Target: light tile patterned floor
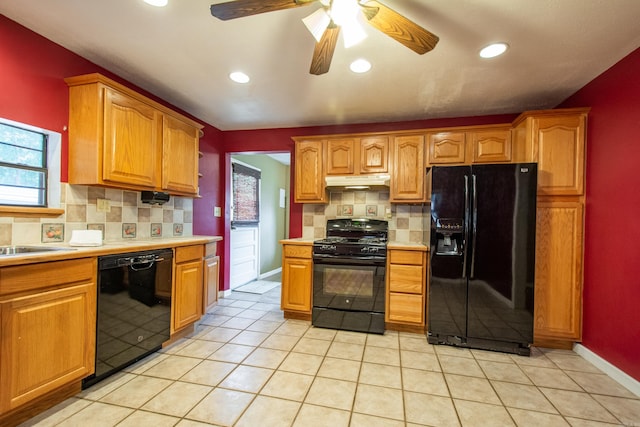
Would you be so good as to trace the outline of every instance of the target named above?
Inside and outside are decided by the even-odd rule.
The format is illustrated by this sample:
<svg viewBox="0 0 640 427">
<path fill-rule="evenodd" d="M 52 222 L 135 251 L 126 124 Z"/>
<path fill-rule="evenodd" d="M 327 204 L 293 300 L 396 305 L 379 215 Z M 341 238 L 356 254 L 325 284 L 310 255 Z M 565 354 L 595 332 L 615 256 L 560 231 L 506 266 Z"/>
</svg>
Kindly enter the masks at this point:
<svg viewBox="0 0 640 427">
<path fill-rule="evenodd" d="M 530 357 L 429 345 L 423 335 L 388 331 L 382 336 L 314 328 L 307 322 L 284 319 L 279 308 L 280 287 L 261 295 L 234 292 L 204 317 L 195 334 L 117 374 L 23 424 L 27 426 L 173 426 L 186 427 L 209 426 L 306 426 L 356 427 L 397 426 L 640 426 L 640 399 L 573 352 L 535 348 Z"/>
</svg>

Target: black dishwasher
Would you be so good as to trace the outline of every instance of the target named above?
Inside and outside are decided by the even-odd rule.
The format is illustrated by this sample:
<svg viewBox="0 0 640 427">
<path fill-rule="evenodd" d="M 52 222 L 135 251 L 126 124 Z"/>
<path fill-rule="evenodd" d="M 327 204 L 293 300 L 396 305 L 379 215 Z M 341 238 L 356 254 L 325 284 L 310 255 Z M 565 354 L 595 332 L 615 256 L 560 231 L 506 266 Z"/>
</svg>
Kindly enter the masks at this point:
<svg viewBox="0 0 640 427">
<path fill-rule="evenodd" d="M 170 331 L 173 251 L 170 249 L 157 250 L 104 256 L 98 258 L 98 279 L 96 353 L 96 362 L 95 373 L 83 380 L 82 385 L 85 389 L 95 383 L 160 349 L 163 343 L 169 339 Z"/>
</svg>

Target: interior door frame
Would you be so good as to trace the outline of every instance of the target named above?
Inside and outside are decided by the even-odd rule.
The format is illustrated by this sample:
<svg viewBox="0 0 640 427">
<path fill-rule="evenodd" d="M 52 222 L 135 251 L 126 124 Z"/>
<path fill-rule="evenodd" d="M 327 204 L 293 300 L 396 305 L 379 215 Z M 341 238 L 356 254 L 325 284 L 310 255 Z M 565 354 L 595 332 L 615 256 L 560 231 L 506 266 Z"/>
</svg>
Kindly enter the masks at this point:
<svg viewBox="0 0 640 427">
<path fill-rule="evenodd" d="M 229 170 L 230 193 L 229 202 L 230 233 L 229 236 L 230 247 L 229 256 L 229 289 L 233 291 L 232 280 L 233 251 L 231 234 L 235 228 L 245 227 L 243 226 L 234 227 L 232 224 L 234 208 L 233 203 L 233 165 Z M 258 193 L 258 222 L 256 226 L 246 226 L 246 228 L 256 229 L 256 275 L 255 279 L 260 279 L 261 248 L 261 242 L 260 238 L 261 224 L 260 220 L 261 216 L 262 203 L 260 202 L 261 194 L 262 177 L 258 181 L 257 195 Z M 256 171 L 261 172 L 259 168 L 236 159 L 231 158 L 231 166 L 235 163 Z"/>
</svg>

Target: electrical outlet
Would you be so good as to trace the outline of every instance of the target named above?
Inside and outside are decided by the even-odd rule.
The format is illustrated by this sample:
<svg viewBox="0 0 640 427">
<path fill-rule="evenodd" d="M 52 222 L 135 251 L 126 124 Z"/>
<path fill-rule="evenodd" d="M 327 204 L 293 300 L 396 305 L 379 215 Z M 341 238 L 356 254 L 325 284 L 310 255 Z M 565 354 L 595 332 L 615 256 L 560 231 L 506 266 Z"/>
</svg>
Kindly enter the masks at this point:
<svg viewBox="0 0 640 427">
<path fill-rule="evenodd" d="M 97 212 L 110 212 L 111 207 L 110 206 L 110 200 L 108 199 L 102 199 L 98 198 L 96 204 L 96 208 Z"/>
<path fill-rule="evenodd" d="M 214 216 L 217 217 L 221 217 L 221 207 L 214 207 Z"/>
</svg>

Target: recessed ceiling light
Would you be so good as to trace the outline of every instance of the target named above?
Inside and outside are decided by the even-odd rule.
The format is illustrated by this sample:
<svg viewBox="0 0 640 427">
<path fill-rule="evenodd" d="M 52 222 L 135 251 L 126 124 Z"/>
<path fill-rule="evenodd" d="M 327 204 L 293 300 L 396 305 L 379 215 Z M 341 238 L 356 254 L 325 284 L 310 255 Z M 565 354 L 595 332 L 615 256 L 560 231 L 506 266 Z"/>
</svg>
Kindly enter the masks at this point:
<svg viewBox="0 0 640 427">
<path fill-rule="evenodd" d="M 350 65 L 350 69 L 355 73 L 364 73 L 368 72 L 371 68 L 372 66 L 370 62 L 364 59 L 360 59 L 353 61 Z"/>
<path fill-rule="evenodd" d="M 159 7 L 163 7 L 167 5 L 168 4 L 168 0 L 144 0 L 144 2 L 153 6 Z"/>
<path fill-rule="evenodd" d="M 237 71 L 239 72 L 233 72 L 229 74 L 229 78 L 235 82 L 245 84 L 243 83 L 247 83 L 251 80 L 247 74 Z"/>
<path fill-rule="evenodd" d="M 487 46 L 480 51 L 479 55 L 483 58 L 492 58 L 500 55 L 504 53 L 508 49 L 508 45 L 505 43 L 499 42 L 501 43 L 494 43 Z"/>
</svg>

